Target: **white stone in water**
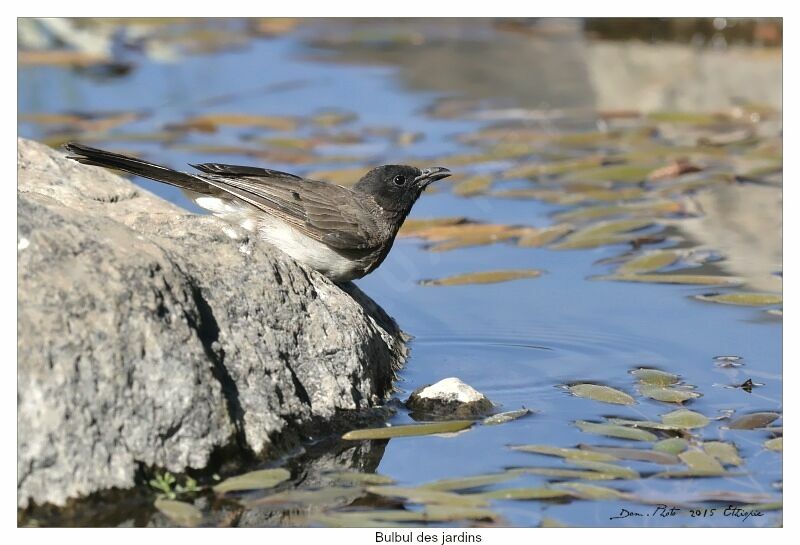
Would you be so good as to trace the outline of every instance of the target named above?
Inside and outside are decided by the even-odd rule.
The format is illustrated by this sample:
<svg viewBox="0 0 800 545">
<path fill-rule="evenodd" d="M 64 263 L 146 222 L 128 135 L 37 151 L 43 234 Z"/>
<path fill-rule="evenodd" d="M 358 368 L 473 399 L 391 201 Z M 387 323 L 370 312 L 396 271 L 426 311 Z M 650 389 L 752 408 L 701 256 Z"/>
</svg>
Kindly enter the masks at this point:
<svg viewBox="0 0 800 545">
<path fill-rule="evenodd" d="M 436 399 L 444 401 L 456 401 L 462 403 L 471 403 L 485 399 L 485 396 L 467 384 L 455 377 L 451 377 L 442 380 L 420 391 L 418 395 L 421 398 L 432 399 Z"/>
</svg>

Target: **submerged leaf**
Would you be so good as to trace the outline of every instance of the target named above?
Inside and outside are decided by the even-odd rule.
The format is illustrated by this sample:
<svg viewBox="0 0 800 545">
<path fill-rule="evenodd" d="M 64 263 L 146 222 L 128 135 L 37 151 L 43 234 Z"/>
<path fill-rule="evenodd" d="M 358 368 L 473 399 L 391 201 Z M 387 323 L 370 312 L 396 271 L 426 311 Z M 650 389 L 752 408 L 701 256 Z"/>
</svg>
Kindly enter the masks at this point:
<svg viewBox="0 0 800 545">
<path fill-rule="evenodd" d="M 457 432 L 469 428 L 475 423 L 470 420 L 453 420 L 447 421 L 419 424 L 392 426 L 377 428 L 355 430 L 348 432 L 341 437 L 345 440 L 361 440 L 388 439 L 396 437 L 416 436 L 434 434 Z"/>
<path fill-rule="evenodd" d="M 485 284 L 496 283 L 528 278 L 536 278 L 542 275 L 542 271 L 532 269 L 527 270 L 484 271 L 484 272 L 469 273 L 436 279 L 426 280 L 421 281 L 420 284 L 424 286 L 449 286 L 475 284 Z"/>
<path fill-rule="evenodd" d="M 703 427 L 707 426 L 710 422 L 708 418 L 701 414 L 696 412 L 684 409 L 680 409 L 675 411 L 662 415 L 662 422 L 667 425 L 685 429 L 690 429 Z"/>
<path fill-rule="evenodd" d="M 189 527 L 195 527 L 199 525 L 202 520 L 202 512 L 192 504 L 180 501 L 172 500 L 159 497 L 154 504 L 157 509 L 174 523 L 180 526 Z"/>
<path fill-rule="evenodd" d="M 783 302 L 782 296 L 778 294 L 758 293 L 726 293 L 724 294 L 706 294 L 693 296 L 697 299 L 703 301 L 727 304 L 749 306 L 766 306 L 780 304 Z"/>
<path fill-rule="evenodd" d="M 275 468 L 255 471 L 232 477 L 221 482 L 213 487 L 214 491 L 218 493 L 224 493 L 234 491 L 239 491 L 270 488 L 275 486 L 280 483 L 285 481 L 291 477 L 290 472 L 282 468 Z"/>
<path fill-rule="evenodd" d="M 765 427 L 780 417 L 780 413 L 770 412 L 758 412 L 742 416 L 730 422 L 727 427 L 731 429 L 749 430 L 752 429 Z"/>
<path fill-rule="evenodd" d="M 628 427 L 620 425 L 594 423 L 584 421 L 577 421 L 576 425 L 584 432 L 631 440 L 644 441 L 657 441 L 657 436 L 650 432 L 641 429 Z"/>
<path fill-rule="evenodd" d="M 591 384 L 576 384 L 568 387 L 568 389 L 573 395 L 607 403 L 627 405 L 635 404 L 634 398 L 623 392 L 607 386 Z"/>
</svg>

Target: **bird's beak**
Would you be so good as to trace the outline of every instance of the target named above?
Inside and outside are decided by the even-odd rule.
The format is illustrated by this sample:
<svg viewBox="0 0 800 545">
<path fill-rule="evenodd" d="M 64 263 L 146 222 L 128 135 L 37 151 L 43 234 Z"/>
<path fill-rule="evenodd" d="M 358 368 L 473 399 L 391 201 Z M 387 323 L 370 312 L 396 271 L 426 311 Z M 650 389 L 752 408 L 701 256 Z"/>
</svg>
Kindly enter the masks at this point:
<svg viewBox="0 0 800 545">
<path fill-rule="evenodd" d="M 441 167 L 433 167 L 431 168 L 426 168 L 421 170 L 421 175 L 414 179 L 414 183 L 418 185 L 423 189 L 435 181 L 451 176 L 451 172 L 447 168 Z"/>
</svg>

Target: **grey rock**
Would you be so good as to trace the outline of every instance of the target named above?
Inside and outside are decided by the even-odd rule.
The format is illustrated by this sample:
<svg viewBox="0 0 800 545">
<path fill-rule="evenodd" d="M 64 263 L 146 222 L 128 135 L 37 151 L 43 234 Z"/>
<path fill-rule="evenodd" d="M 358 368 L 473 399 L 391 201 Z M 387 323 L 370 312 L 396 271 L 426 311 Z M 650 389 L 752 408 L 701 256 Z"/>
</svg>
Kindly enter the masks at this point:
<svg viewBox="0 0 800 545">
<path fill-rule="evenodd" d="M 406 402 L 406 407 L 412 411 L 411 416 L 416 419 L 451 419 L 470 418 L 484 415 L 493 409 L 494 405 L 487 397 L 456 377 L 450 377 L 433 384 L 420 387 L 411 394 Z"/>
<path fill-rule="evenodd" d="M 407 355 L 403 337 L 395 322 L 352 284 L 345 291 L 315 271 L 306 269 L 275 248 L 251 238 L 215 217 L 193 215 L 152 195 L 107 170 L 81 165 L 36 142 L 18 139 L 18 507 L 47 503 L 63 506 L 67 500 L 114 487 L 131 488 L 138 468 L 157 467 L 174 472 L 206 467 L 213 452 L 223 448 L 265 456 L 315 426 L 323 428 L 332 419 L 379 404 L 391 390 L 394 373 Z"/>
</svg>

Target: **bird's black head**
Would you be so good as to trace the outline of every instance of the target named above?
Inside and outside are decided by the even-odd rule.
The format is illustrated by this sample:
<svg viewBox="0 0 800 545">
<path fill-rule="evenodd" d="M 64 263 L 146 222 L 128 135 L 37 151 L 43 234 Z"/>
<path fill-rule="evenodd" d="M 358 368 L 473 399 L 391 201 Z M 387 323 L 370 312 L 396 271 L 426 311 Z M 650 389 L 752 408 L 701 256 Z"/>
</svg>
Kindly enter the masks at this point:
<svg viewBox="0 0 800 545">
<path fill-rule="evenodd" d="M 404 165 L 383 165 L 373 169 L 363 176 L 353 189 L 373 196 L 378 204 L 385 210 L 403 214 L 407 214 L 422 192 L 429 184 L 440 179 L 450 176 L 450 171 L 442 167 L 425 168 L 421 170 L 415 167 Z"/>
</svg>

